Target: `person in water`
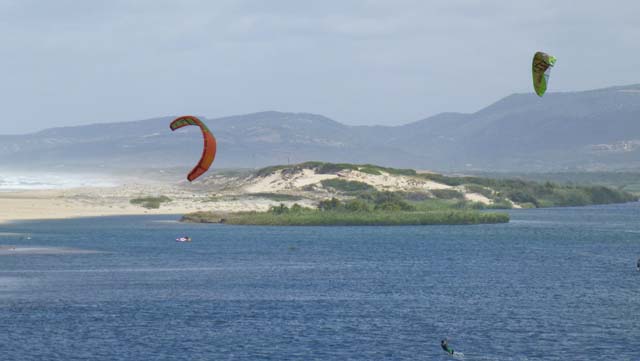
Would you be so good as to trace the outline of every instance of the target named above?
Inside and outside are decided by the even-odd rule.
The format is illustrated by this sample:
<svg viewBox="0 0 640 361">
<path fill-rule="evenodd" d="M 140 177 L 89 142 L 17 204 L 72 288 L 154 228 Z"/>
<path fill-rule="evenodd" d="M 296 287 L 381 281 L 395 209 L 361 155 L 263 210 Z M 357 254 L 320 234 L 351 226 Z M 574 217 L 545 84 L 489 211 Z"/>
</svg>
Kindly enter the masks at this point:
<svg viewBox="0 0 640 361">
<path fill-rule="evenodd" d="M 441 339 L 441 346 L 444 351 L 451 355 L 455 354 L 453 349 L 449 347 L 447 339 L 443 339 L 442 341 Z"/>
</svg>

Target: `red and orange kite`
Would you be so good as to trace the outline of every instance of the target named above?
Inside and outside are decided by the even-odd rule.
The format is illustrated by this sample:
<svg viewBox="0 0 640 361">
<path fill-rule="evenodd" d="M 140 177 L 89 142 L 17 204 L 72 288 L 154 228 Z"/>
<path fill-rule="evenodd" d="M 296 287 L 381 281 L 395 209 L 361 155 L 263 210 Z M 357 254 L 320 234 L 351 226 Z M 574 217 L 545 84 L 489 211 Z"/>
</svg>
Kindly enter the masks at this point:
<svg viewBox="0 0 640 361">
<path fill-rule="evenodd" d="M 206 125 L 195 116 L 181 116 L 172 121 L 170 125 L 171 130 L 174 131 L 185 126 L 193 125 L 200 127 L 204 140 L 204 146 L 201 158 L 197 165 L 191 170 L 187 177 L 188 181 L 193 181 L 207 171 L 213 162 L 216 154 L 216 139 Z"/>
</svg>

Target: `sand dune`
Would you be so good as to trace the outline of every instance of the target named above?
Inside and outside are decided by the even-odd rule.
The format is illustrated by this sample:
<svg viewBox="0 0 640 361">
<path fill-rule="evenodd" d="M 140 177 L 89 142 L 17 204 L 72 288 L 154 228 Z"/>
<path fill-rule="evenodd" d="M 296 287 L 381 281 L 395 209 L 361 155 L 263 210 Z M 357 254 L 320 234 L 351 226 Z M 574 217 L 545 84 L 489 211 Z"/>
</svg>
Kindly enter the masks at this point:
<svg viewBox="0 0 640 361">
<path fill-rule="evenodd" d="M 108 186 L 58 189 L 0 192 L 0 223 L 15 220 L 53 219 L 121 215 L 184 214 L 199 211 L 234 212 L 243 211 L 263 211 L 282 202 L 290 206 L 294 201 L 280 201 L 268 196 L 272 193 L 294 195 L 300 198 L 296 202 L 308 207 L 313 207 L 316 201 L 337 195 L 334 190 L 321 186 L 323 180 L 336 178 L 367 183 L 381 191 L 408 191 L 427 192 L 443 189 L 454 189 L 464 193 L 467 199 L 488 204 L 493 201 L 483 195 L 466 191 L 463 187 L 454 187 L 418 177 L 386 173 L 372 174 L 350 169 L 343 170 L 332 174 L 319 174 L 313 169 L 303 169 L 293 172 L 284 172 L 280 170 L 265 176 L 246 176 L 236 177 L 212 176 L 193 184 L 185 182 L 161 182 L 157 180 L 141 180 L 137 181 L 127 178 L 131 183 Z M 167 196 L 171 201 L 164 203 L 157 209 L 147 209 L 138 204 L 131 204 L 132 199 L 151 196 Z M 263 196 L 255 196 L 259 192 Z"/>
</svg>

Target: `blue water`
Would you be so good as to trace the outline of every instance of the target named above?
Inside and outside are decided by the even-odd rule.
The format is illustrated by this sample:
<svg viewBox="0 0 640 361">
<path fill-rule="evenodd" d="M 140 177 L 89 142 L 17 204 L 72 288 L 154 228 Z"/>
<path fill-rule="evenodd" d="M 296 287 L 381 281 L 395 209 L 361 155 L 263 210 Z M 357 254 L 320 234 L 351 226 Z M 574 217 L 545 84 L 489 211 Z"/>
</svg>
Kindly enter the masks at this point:
<svg viewBox="0 0 640 361">
<path fill-rule="evenodd" d="M 0 256 L 0 360 L 449 360 L 439 346 L 440 339 L 448 336 L 451 346 L 465 354 L 465 360 L 640 360 L 640 274 L 634 267 L 640 252 L 640 203 L 613 206 L 512 211 L 512 222 L 500 225 L 401 227 L 265 227 L 179 224 L 171 216 L 119 217 L 14 223 L 0 227 L 0 232 L 28 233 L 32 238 L 8 234 L 0 235 L 0 243 L 24 246 L 70 247 L 102 252 L 93 254 Z M 191 235 L 193 243 L 175 243 L 175 237 Z"/>
</svg>

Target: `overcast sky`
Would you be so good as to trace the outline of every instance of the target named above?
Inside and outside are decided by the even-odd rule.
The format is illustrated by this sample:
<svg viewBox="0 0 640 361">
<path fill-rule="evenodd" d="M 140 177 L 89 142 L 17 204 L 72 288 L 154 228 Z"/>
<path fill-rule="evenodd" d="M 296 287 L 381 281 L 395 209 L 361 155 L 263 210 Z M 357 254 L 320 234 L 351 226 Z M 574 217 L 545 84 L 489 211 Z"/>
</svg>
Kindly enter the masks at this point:
<svg viewBox="0 0 640 361">
<path fill-rule="evenodd" d="M 149 1 L 0 0 L 0 95 L 3 118 L 0 122 L 0 134 L 24 133 L 56 126 L 135 120 L 169 115 L 192 114 L 215 117 L 269 110 L 319 113 L 347 124 L 403 124 L 445 111 L 473 112 L 509 94 L 516 92 L 532 92 L 530 68 L 533 53 L 541 49 L 559 58 L 550 83 L 551 91 L 581 90 L 640 82 L 640 1 L 545 1 L 483 0 L 479 1 L 369 0 L 283 0 Z"/>
</svg>

